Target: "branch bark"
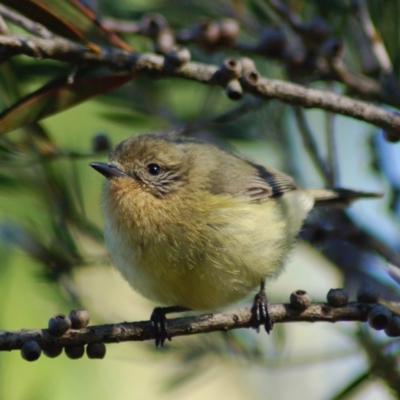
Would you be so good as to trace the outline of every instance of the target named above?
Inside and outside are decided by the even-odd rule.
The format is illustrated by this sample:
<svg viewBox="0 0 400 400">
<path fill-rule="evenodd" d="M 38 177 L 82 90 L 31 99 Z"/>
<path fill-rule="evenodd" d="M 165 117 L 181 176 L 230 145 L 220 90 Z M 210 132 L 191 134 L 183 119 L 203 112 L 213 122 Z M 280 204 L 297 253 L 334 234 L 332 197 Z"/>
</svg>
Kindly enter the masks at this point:
<svg viewBox="0 0 400 400">
<path fill-rule="evenodd" d="M 102 53 L 98 54 L 91 51 L 86 47 L 61 38 L 46 39 L 35 37 L 0 35 L 0 45 L 14 54 L 23 54 L 38 59 L 47 58 L 72 63 L 88 63 L 106 66 L 112 69 L 123 70 L 132 70 L 161 77 L 173 77 L 190 80 L 212 85 L 225 86 L 216 76 L 219 66 L 195 62 L 189 62 L 180 67 L 171 67 L 166 61 L 165 57 L 151 53 L 131 53 L 117 49 L 103 49 Z M 391 132 L 391 137 L 400 139 L 400 116 L 368 103 L 321 90 L 308 88 L 295 84 L 279 80 L 261 77 L 254 83 L 242 76 L 241 80 L 244 91 L 266 100 L 275 99 L 291 104 L 309 108 L 318 108 L 337 113 L 367 122 L 375 125 Z"/>
<path fill-rule="evenodd" d="M 86 344 L 98 342 L 107 343 L 117 343 L 127 341 L 142 341 L 154 339 L 151 321 L 136 322 L 93 326 L 78 330 L 70 330 L 61 337 L 55 337 L 49 334 L 48 329 L 25 329 L 18 331 L 0 331 L 0 351 L 8 351 L 20 349 L 27 340 L 36 340 L 41 347 L 58 345 L 62 347 Z M 274 323 L 300 322 L 322 322 L 357 321 L 366 322 L 368 313 L 374 304 L 352 302 L 343 307 L 335 307 L 322 303 L 313 303 L 305 310 L 301 312 L 295 310 L 288 304 L 269 304 L 270 315 Z M 170 319 L 168 323 L 169 330 L 172 337 L 181 336 L 251 327 L 251 312 L 249 308 L 245 308 L 217 314 L 208 314 L 192 317 Z"/>
<path fill-rule="evenodd" d="M 6 19 L 25 30 L 33 34 L 43 38 L 52 38 L 54 35 L 42 25 L 29 19 L 5 6 L 0 4 L 0 14 Z"/>
</svg>

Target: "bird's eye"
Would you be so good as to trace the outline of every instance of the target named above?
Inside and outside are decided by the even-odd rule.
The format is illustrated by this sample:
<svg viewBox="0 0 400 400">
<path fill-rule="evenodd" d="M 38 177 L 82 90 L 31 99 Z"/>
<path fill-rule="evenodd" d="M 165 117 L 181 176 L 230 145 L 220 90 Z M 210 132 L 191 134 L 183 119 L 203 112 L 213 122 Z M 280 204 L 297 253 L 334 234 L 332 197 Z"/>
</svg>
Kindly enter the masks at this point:
<svg viewBox="0 0 400 400">
<path fill-rule="evenodd" d="M 160 174 L 159 173 L 161 172 L 161 166 L 155 163 L 151 163 L 147 165 L 147 169 L 148 173 L 155 176 Z"/>
</svg>

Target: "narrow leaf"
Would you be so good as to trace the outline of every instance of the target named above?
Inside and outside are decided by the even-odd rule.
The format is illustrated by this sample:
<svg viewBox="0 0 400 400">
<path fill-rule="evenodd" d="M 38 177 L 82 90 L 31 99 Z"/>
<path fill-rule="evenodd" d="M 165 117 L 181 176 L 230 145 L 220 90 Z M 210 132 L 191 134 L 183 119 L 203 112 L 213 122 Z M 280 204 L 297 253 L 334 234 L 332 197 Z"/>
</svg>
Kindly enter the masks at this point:
<svg viewBox="0 0 400 400">
<path fill-rule="evenodd" d="M 35 122 L 69 108 L 81 102 L 97 95 L 105 93 L 124 84 L 136 76 L 133 72 L 128 74 L 103 74 L 100 76 L 87 76 L 79 78 L 75 77 L 74 82 L 68 83 L 66 76 L 52 81 L 36 91 L 23 98 L 0 115 L 0 134 L 11 131 L 28 124 Z"/>
<path fill-rule="evenodd" d="M 114 32 L 110 30 L 101 23 L 93 12 L 78 0 L 69 0 L 78 10 L 90 20 L 91 24 L 90 31 L 96 31 L 97 34 L 100 34 L 100 39 L 107 40 L 108 43 L 130 52 L 133 52 L 134 50 L 131 46 L 126 43 Z M 83 26 L 79 25 L 80 29 L 85 32 L 90 33 L 85 30 Z"/>
<path fill-rule="evenodd" d="M 371 371 L 368 369 L 362 372 L 337 393 L 331 397 L 331 400 L 341 400 L 350 399 L 350 395 L 352 397 L 356 391 L 361 389 L 361 387 L 369 382 L 370 382 Z"/>
<path fill-rule="evenodd" d="M 93 43 L 92 40 L 98 40 L 122 48 L 127 51 L 133 51 L 133 48 L 126 43 L 114 33 L 103 27 L 93 12 L 83 5 L 74 0 L 0 0 L 0 2 L 16 10 L 27 17 L 45 26 L 51 31 L 66 38 L 83 43 L 94 51 L 101 52 L 100 47 Z"/>
</svg>

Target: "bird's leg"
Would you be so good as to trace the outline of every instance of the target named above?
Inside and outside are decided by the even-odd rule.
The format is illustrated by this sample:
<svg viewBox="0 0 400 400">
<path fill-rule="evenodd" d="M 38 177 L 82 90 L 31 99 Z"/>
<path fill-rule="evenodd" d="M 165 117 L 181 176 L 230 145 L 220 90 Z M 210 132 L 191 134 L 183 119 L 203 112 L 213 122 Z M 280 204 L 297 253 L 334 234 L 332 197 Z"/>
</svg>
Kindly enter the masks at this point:
<svg viewBox="0 0 400 400">
<path fill-rule="evenodd" d="M 152 323 L 154 334 L 156 347 L 160 346 L 163 347 L 166 339 L 171 341 L 171 337 L 168 328 L 168 321 L 165 314 L 172 313 L 190 311 L 190 309 L 184 307 L 176 306 L 171 307 L 156 307 L 153 311 L 150 320 Z"/>
<path fill-rule="evenodd" d="M 267 297 L 265 291 L 265 283 L 263 280 L 260 285 L 260 289 L 254 298 L 253 305 L 251 309 L 251 313 L 252 315 L 251 319 L 252 327 L 259 332 L 259 327 L 262 323 L 266 331 L 269 334 L 273 327 L 273 324 L 270 317 L 268 309 L 268 302 Z"/>
</svg>

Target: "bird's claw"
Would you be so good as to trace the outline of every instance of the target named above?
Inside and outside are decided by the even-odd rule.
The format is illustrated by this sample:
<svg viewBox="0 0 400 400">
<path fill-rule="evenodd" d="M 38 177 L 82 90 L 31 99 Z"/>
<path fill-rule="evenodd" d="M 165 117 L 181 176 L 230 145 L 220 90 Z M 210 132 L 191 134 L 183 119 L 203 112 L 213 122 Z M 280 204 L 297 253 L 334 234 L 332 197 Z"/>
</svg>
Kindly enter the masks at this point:
<svg viewBox="0 0 400 400">
<path fill-rule="evenodd" d="M 253 305 L 251 309 L 251 315 L 252 313 L 251 322 L 252 328 L 256 330 L 258 334 L 260 330 L 260 325 L 264 325 L 265 331 L 269 334 L 273 327 L 273 325 L 268 309 L 268 302 L 265 291 L 262 287 L 259 291 L 254 298 Z"/>
<path fill-rule="evenodd" d="M 159 346 L 163 347 L 166 340 L 171 341 L 171 336 L 168 329 L 168 325 L 165 310 L 161 307 L 156 307 L 153 311 L 150 319 L 152 323 L 153 329 L 153 334 L 155 338 L 155 342 L 157 349 Z"/>
</svg>

